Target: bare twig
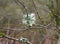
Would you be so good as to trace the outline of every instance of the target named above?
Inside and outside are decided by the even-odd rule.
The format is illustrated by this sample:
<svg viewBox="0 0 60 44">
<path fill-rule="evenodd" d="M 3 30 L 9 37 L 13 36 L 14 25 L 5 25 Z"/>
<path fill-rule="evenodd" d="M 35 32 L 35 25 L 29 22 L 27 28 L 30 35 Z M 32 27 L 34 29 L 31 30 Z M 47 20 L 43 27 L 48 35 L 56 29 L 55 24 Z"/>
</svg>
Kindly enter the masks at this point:
<svg viewBox="0 0 60 44">
<path fill-rule="evenodd" d="M 32 0 L 32 2 L 36 11 L 37 14 L 39 19 L 40 19 L 41 22 L 41 17 L 40 17 L 38 12 L 37 9 L 36 4 L 35 6 L 34 0 Z"/>
<path fill-rule="evenodd" d="M 28 14 L 28 13 L 27 9 L 24 4 L 20 1 L 19 0 L 15 0 L 15 1 L 19 6 L 23 5 L 21 6 L 25 9 L 27 16 Z"/>
</svg>

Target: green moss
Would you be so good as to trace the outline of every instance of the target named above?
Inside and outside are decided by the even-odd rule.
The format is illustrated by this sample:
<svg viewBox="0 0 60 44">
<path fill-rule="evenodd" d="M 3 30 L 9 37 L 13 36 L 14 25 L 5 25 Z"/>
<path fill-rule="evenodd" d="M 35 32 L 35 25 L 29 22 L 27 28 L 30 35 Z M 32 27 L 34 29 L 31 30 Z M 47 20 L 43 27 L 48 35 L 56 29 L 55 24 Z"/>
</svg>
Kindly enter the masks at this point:
<svg viewBox="0 0 60 44">
<path fill-rule="evenodd" d="M 0 36 L 3 37 L 5 36 L 5 33 L 0 33 Z"/>
</svg>

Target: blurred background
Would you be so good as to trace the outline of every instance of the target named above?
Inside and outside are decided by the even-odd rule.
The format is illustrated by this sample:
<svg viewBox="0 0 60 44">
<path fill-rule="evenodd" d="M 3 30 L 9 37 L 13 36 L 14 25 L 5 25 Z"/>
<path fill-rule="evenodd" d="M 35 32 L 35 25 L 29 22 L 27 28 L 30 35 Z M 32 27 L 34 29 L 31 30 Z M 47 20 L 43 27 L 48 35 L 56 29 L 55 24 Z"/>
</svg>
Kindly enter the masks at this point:
<svg viewBox="0 0 60 44">
<path fill-rule="evenodd" d="M 10 37 L 12 37 L 18 39 L 22 36 L 23 37 L 27 38 L 32 44 L 60 44 L 60 0 L 0 0 L 0 33 L 3 33 L 5 37 L 5 35 L 6 35 Z M 25 44 L 25 43 L 18 41 L 11 39 L 13 38 L 7 39 L 9 38 L 2 38 L 4 37 L 0 38 L 0 44 Z M 25 18 L 24 16 L 26 15 L 26 23 L 27 24 L 23 23 L 23 18 L 24 20 L 25 21 L 24 17 Z M 31 17 L 27 17 L 29 16 L 33 13 L 34 15 L 30 18 Z M 33 22 L 35 23 L 32 23 Z"/>
</svg>

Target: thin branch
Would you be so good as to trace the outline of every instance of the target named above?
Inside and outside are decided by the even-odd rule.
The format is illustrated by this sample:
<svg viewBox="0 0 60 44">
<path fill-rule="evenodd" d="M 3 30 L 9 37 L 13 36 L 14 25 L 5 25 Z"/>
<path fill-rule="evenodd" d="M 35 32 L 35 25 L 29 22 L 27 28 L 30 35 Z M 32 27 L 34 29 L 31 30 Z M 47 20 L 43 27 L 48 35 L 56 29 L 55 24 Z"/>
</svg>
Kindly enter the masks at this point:
<svg viewBox="0 0 60 44">
<path fill-rule="evenodd" d="M 17 38 L 11 37 L 7 35 L 5 35 L 5 38 L 7 38 L 11 40 L 14 40 L 19 41 Z"/>
<path fill-rule="evenodd" d="M 1 38 L 6 38 L 12 40 L 18 41 L 21 42 L 18 38 L 11 37 L 7 35 L 4 36 L 6 37 L 0 37 Z M 31 44 L 33 43 L 29 42 L 27 43 Z M 46 37 L 47 38 L 52 39 L 48 37 L 50 36 Z M 56 39 L 52 38 L 54 39 L 52 40 L 58 40 Z"/>
<path fill-rule="evenodd" d="M 32 0 L 32 2 L 36 11 L 37 14 L 39 19 L 41 20 L 41 16 L 40 18 L 38 11 L 37 10 L 36 4 L 35 6 L 34 0 Z"/>
<path fill-rule="evenodd" d="M 18 41 L 18 42 L 22 42 L 22 41 L 19 40 L 21 39 L 17 38 L 11 37 L 7 35 L 3 36 L 5 37 L 0 37 L 1 38 L 6 38 L 10 40 Z M 26 42 L 27 44 L 32 44 L 32 43 L 28 41 Z M 24 42 L 22 43 L 25 43 L 25 42 Z"/>
<path fill-rule="evenodd" d="M 26 7 L 21 1 L 17 0 L 15 0 L 15 3 L 18 3 L 16 4 L 20 6 L 23 5 L 21 6 L 25 9 L 27 16 L 28 14 L 28 12 Z"/>
<path fill-rule="evenodd" d="M 38 13 L 36 5 L 35 6 L 34 0 L 32 0 L 32 2 L 34 6 L 37 13 L 38 17 L 40 20 L 41 22 L 41 19 Z M 45 26 L 43 25 L 39 25 L 39 26 L 47 28 L 48 27 L 51 25 L 51 22 Z M 45 11 L 51 14 L 51 13 L 44 9 L 43 10 Z M 52 19 L 51 21 L 53 21 Z"/>
</svg>

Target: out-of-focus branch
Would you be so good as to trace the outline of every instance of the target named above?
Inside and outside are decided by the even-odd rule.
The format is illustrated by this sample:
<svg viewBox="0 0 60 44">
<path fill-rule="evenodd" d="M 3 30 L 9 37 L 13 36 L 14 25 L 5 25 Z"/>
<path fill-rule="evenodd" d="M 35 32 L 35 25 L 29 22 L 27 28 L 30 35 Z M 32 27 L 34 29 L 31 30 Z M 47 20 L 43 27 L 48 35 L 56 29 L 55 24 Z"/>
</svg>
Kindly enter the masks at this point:
<svg viewBox="0 0 60 44">
<path fill-rule="evenodd" d="M 20 27 L 19 29 L 17 28 L 12 28 L 8 29 L 6 28 L 2 28 L 0 29 L 4 30 L 2 29 L 7 30 L 19 31 L 23 31 L 29 29 L 38 29 L 49 28 L 49 27 L 51 24 L 50 22 L 49 24 L 45 26 L 44 25 L 40 25 L 36 24 L 38 25 L 31 27 Z M 52 28 L 55 29 L 55 27 Z"/>
<path fill-rule="evenodd" d="M 7 38 L 11 40 L 14 40 L 19 41 L 17 38 L 11 37 L 7 35 L 5 35 L 5 38 Z"/>
<path fill-rule="evenodd" d="M 25 40 L 26 39 L 27 40 L 26 38 L 24 39 L 23 37 L 22 39 L 20 40 L 19 38 L 10 37 L 11 36 L 5 35 L 5 37 L 0 37 L 0 38 L 6 38 L 10 40 L 15 40 L 15 41 L 22 42 L 21 40 Z M 27 41 L 27 44 L 33 44 L 31 42 Z M 49 36 L 48 37 L 46 37 L 46 40 L 47 38 L 51 39 L 51 38 L 49 38 Z M 58 40 L 53 38 L 52 40 Z M 24 43 L 24 42 L 23 42 Z"/>
<path fill-rule="evenodd" d="M 27 16 L 28 14 L 28 13 L 27 9 L 24 4 L 20 1 L 19 0 L 15 0 L 15 2 L 18 3 L 16 4 L 20 6 L 23 5 L 21 6 L 25 9 Z"/>
<path fill-rule="evenodd" d="M 7 38 L 7 39 L 16 41 L 29 44 L 33 44 L 30 42 L 25 38 L 17 38 L 11 37 L 7 35 L 3 36 L 5 37 L 0 37 L 1 38 Z M 21 39 L 21 40 L 20 41 L 20 39 Z"/>
<path fill-rule="evenodd" d="M 40 20 L 41 22 L 41 17 L 40 17 L 38 12 L 37 9 L 36 4 L 35 6 L 34 0 L 32 0 L 32 2 L 34 6 L 36 12 L 38 16 L 38 17 Z"/>
<path fill-rule="evenodd" d="M 34 2 L 34 0 L 32 0 L 32 2 L 34 6 L 39 19 L 40 19 L 41 22 L 41 17 L 40 17 L 36 6 Z M 45 26 L 44 25 L 40 25 L 38 26 L 43 27 L 48 28 L 51 24 L 52 20 L 53 21 L 52 19 L 50 23 Z M 40 8 L 47 12 L 51 14 L 52 13 L 48 11 L 42 8 Z"/>
</svg>

